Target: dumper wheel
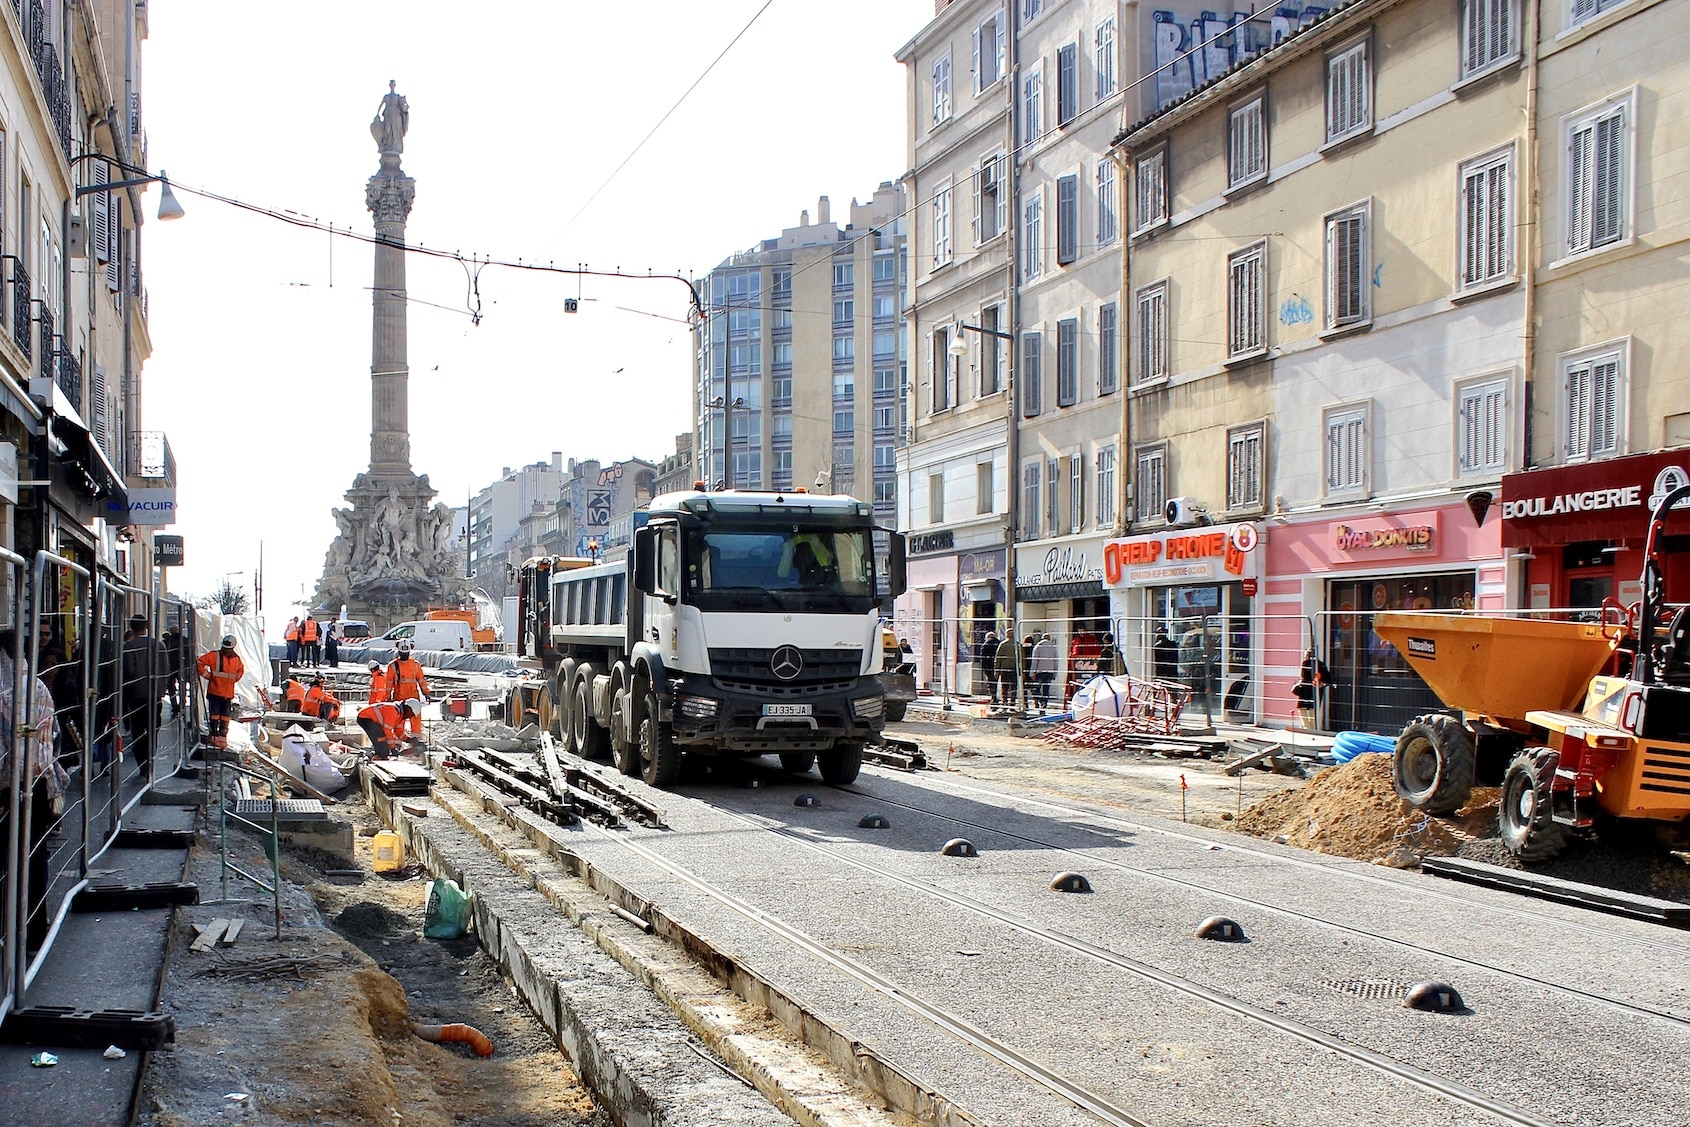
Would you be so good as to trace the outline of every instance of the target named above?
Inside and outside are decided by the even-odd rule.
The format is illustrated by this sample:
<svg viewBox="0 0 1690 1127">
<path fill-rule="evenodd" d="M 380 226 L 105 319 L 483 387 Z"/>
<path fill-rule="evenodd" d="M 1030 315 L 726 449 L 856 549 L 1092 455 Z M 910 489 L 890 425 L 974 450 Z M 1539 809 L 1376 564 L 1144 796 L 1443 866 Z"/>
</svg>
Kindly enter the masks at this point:
<svg viewBox="0 0 1690 1127">
<path fill-rule="evenodd" d="M 536 696 L 535 721 L 542 731 L 557 735 L 559 731 L 558 724 L 558 712 L 551 684 L 547 682 L 541 686 Z"/>
<path fill-rule="evenodd" d="M 1528 748 L 1514 757 L 1504 777 L 1499 803 L 1498 820 L 1500 836 L 1510 852 L 1523 861 L 1545 861 L 1560 853 L 1565 844 L 1564 828 L 1553 821 L 1553 787 L 1559 755 L 1545 747 Z"/>
<path fill-rule="evenodd" d="M 1412 805 L 1434 815 L 1451 814 L 1465 804 L 1475 780 L 1476 758 L 1474 746 L 1463 724 L 1456 717 L 1440 714 L 1419 716 L 1407 725 L 1398 737 L 1394 753 L 1393 784 L 1398 795 Z"/>
<path fill-rule="evenodd" d="M 888 722 L 902 722 L 905 718 L 907 710 L 907 702 L 903 701 L 892 702 L 888 701 L 885 705 L 885 717 Z"/>
<path fill-rule="evenodd" d="M 603 759 L 607 755 L 609 743 L 608 732 L 594 721 L 591 714 L 591 668 L 587 667 L 586 672 L 576 678 L 571 698 L 570 715 L 574 732 L 575 753 L 587 759 Z"/>
<path fill-rule="evenodd" d="M 859 743 L 840 743 L 832 748 L 818 753 L 817 759 L 821 776 L 824 782 L 833 785 L 844 785 L 853 782 L 859 773 L 862 760 L 863 746 Z"/>
<path fill-rule="evenodd" d="M 682 754 L 674 739 L 672 725 L 660 722 L 660 704 L 657 695 L 650 693 L 645 696 L 644 711 L 639 730 L 639 755 L 641 776 L 647 784 L 656 787 L 667 787 L 679 777 Z"/>
<path fill-rule="evenodd" d="M 778 753 L 783 769 L 793 773 L 800 774 L 809 772 L 814 765 L 817 757 L 813 751 L 791 751 Z"/>
</svg>

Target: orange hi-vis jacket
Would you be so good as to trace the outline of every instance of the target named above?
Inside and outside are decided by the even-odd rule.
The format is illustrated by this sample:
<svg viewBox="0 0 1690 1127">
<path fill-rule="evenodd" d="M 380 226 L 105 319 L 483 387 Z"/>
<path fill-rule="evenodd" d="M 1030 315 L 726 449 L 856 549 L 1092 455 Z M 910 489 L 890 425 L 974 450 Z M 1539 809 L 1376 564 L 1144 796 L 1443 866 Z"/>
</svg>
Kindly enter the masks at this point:
<svg viewBox="0 0 1690 1127">
<path fill-rule="evenodd" d="M 299 640 L 306 644 L 314 644 L 319 641 L 320 633 L 319 624 L 313 619 L 306 619 L 299 627 Z"/>
<path fill-rule="evenodd" d="M 371 671 L 370 679 L 369 703 L 374 704 L 387 701 L 393 699 L 391 674 L 384 670 Z"/>
<path fill-rule="evenodd" d="M 423 668 L 415 659 L 401 657 L 395 659 L 388 668 L 388 679 L 393 688 L 391 699 L 402 701 L 413 698 L 428 701 L 429 687 Z"/>
<path fill-rule="evenodd" d="M 305 715 L 315 717 L 331 716 L 339 713 L 340 701 L 322 685 L 313 684 L 305 695 L 302 710 Z"/>
<path fill-rule="evenodd" d="M 284 703 L 296 701 L 300 702 L 302 707 L 307 695 L 306 687 L 296 679 L 289 678 L 284 687 Z"/>
<path fill-rule="evenodd" d="M 386 738 L 396 746 L 404 743 L 406 719 L 400 708 L 390 703 L 371 704 L 357 714 L 360 721 L 370 720 L 378 724 Z"/>
<path fill-rule="evenodd" d="M 244 673 L 244 665 L 237 654 L 223 655 L 220 649 L 203 654 L 197 661 L 198 674 L 208 680 L 207 692 L 209 696 L 232 700 L 236 695 L 236 688 Z"/>
<path fill-rule="evenodd" d="M 299 625 L 297 620 L 291 620 L 284 632 L 284 641 L 294 641 L 298 639 L 299 635 Z"/>
</svg>

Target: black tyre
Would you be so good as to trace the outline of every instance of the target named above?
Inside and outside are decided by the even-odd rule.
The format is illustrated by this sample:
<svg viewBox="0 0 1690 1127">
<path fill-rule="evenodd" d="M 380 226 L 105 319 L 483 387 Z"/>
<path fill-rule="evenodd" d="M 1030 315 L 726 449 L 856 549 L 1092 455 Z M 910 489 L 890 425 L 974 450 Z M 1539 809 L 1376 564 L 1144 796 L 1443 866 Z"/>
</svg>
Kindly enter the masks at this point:
<svg viewBox="0 0 1690 1127">
<path fill-rule="evenodd" d="M 832 785 L 844 785 L 853 782 L 858 775 L 861 767 L 863 746 L 856 743 L 837 744 L 832 748 L 816 754 L 822 781 Z"/>
<path fill-rule="evenodd" d="M 551 684 L 547 682 L 541 686 L 536 696 L 536 705 L 534 721 L 542 731 L 549 732 L 555 735 L 559 733 L 558 718 L 560 710 L 556 706 Z"/>
<path fill-rule="evenodd" d="M 1428 813 L 1438 815 L 1453 813 L 1465 804 L 1474 783 L 1476 767 L 1475 748 L 1465 728 L 1456 717 L 1440 714 L 1419 716 L 1404 728 L 1397 740 L 1394 756 L 1393 786 L 1401 798 Z"/>
<path fill-rule="evenodd" d="M 1499 804 L 1498 823 L 1501 839 L 1510 852 L 1523 861 L 1542 861 L 1558 855 L 1566 844 L 1563 827 L 1553 821 L 1553 787 L 1558 756 L 1546 748 L 1529 748 L 1514 757 L 1504 777 Z"/>
<path fill-rule="evenodd" d="M 571 698 L 570 714 L 573 727 L 576 754 L 588 759 L 604 759 L 608 752 L 608 732 L 594 721 L 591 714 L 591 694 L 590 666 L 585 673 L 576 679 Z"/>
<path fill-rule="evenodd" d="M 800 774 L 807 773 L 815 765 L 816 757 L 814 751 L 791 751 L 779 753 L 779 758 L 783 768 L 790 772 Z"/>
<path fill-rule="evenodd" d="M 888 722 L 902 722 L 906 716 L 908 701 L 888 701 L 885 705 L 885 717 Z"/>
<path fill-rule="evenodd" d="M 647 784 L 656 787 L 667 787 L 679 777 L 682 754 L 674 741 L 672 725 L 660 722 L 660 705 L 656 694 L 648 693 L 645 698 L 645 707 L 639 730 L 638 750 L 641 776 Z"/>
<path fill-rule="evenodd" d="M 569 754 L 581 754 L 576 741 L 576 718 L 577 707 L 572 687 L 568 678 L 561 677 L 557 683 L 558 694 L 561 705 L 558 710 L 560 732 L 559 739 L 561 750 Z"/>
<path fill-rule="evenodd" d="M 608 731 L 613 762 L 621 773 L 630 777 L 641 777 L 642 770 L 638 731 L 633 741 L 626 741 L 619 738 L 618 733 L 623 730 L 625 697 L 622 691 L 613 685 L 611 693 L 611 710 Z"/>
</svg>

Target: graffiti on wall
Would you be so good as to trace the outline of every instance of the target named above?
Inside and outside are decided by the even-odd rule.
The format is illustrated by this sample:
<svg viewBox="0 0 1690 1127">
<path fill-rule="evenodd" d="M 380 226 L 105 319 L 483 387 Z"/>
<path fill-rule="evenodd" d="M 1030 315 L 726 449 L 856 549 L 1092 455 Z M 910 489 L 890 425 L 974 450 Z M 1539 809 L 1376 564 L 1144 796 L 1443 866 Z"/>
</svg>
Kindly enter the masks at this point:
<svg viewBox="0 0 1690 1127">
<path fill-rule="evenodd" d="M 1192 17 L 1167 9 L 1153 10 L 1150 38 L 1156 70 L 1154 89 L 1155 109 L 1162 107 L 1223 74 L 1242 61 L 1270 47 L 1327 12 L 1328 7 L 1282 4 L 1258 13 L 1237 12 L 1225 16 L 1204 9 Z"/>
</svg>

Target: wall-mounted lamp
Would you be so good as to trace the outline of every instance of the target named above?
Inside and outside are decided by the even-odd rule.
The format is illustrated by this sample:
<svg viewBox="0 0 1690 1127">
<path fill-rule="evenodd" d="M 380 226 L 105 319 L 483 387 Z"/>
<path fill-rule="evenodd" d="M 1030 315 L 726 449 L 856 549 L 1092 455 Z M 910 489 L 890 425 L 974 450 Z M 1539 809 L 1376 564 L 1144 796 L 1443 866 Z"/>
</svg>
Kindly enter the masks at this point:
<svg viewBox="0 0 1690 1127">
<path fill-rule="evenodd" d="M 156 182 L 161 184 L 162 188 L 157 217 L 161 221 L 170 221 L 182 218 L 185 214 L 185 210 L 175 196 L 164 172 L 154 175 L 128 165 L 105 153 L 87 153 L 72 159 L 72 164 L 88 159 L 102 159 L 117 167 L 123 173 L 130 174 L 129 178 L 108 183 L 79 186 L 75 189 L 75 197 L 79 199 L 90 194 L 103 193 Z"/>
</svg>

